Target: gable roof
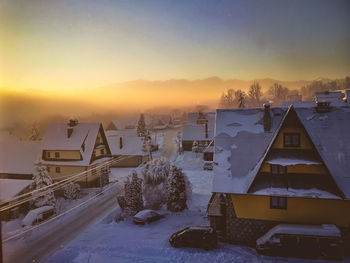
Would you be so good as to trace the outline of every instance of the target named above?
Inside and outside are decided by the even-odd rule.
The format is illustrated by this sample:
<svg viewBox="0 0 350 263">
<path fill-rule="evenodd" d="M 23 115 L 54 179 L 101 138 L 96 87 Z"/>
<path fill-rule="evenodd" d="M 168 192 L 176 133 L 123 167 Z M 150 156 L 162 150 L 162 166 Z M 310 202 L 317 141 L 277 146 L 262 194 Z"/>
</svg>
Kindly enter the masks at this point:
<svg viewBox="0 0 350 263">
<path fill-rule="evenodd" d="M 103 131 L 102 125 L 99 123 L 79 123 L 75 126 L 73 126 L 73 130 L 72 134 L 68 139 L 67 134 L 68 125 L 64 123 L 53 123 L 49 125 L 43 140 L 42 150 L 73 150 L 80 151 L 83 160 L 75 161 L 43 161 L 44 164 L 68 165 L 83 166 L 89 166 L 91 159 L 94 147 L 99 130 Z M 85 148 L 83 152 L 82 148 L 83 143 L 85 144 Z M 106 140 L 107 145 L 108 147 L 108 143 Z"/>
<path fill-rule="evenodd" d="M 29 175 L 33 173 L 34 167 L 34 162 L 41 157 L 41 141 L 22 141 L 13 136 L 12 136 L 7 133 L 0 133 L 0 173 L 9 174 L 18 174 L 23 175 L 27 174 Z"/>
<path fill-rule="evenodd" d="M 350 107 L 334 107 L 331 112 L 323 113 L 317 113 L 314 108 L 296 108 L 290 107 L 288 110 L 279 108 L 275 108 L 271 109 L 272 113 L 278 109 L 282 115 L 278 116 L 272 114 L 273 125 L 269 133 L 264 132 L 261 120 L 263 116 L 263 109 L 247 109 L 217 110 L 215 141 L 215 161 L 219 164 L 214 169 L 215 173 L 212 192 L 239 193 L 246 193 L 257 173 L 288 112 L 293 109 L 296 113 L 317 150 L 341 191 L 342 191 L 346 198 L 350 198 L 350 174 L 346 171 L 350 171 L 350 163 L 346 161 L 350 159 Z"/>
<path fill-rule="evenodd" d="M 147 153 L 142 151 L 142 147 L 143 143 L 142 137 L 138 137 L 136 134 L 136 130 L 134 129 L 130 129 L 132 130 L 120 130 L 106 131 L 106 134 L 109 146 L 113 155 L 139 155 L 143 156 L 148 154 Z M 123 146 L 122 148 L 119 147 L 120 139 L 121 138 L 122 138 Z"/>
</svg>

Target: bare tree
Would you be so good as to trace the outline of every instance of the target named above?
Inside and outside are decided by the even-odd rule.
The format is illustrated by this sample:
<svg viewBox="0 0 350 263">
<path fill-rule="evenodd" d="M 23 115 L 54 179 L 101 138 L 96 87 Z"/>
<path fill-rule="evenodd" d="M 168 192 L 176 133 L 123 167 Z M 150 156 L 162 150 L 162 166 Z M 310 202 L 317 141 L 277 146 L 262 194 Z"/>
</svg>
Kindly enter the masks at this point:
<svg viewBox="0 0 350 263">
<path fill-rule="evenodd" d="M 222 108 L 233 108 L 234 106 L 234 90 L 232 89 L 228 89 L 227 92 L 223 92 L 219 103 L 219 107 Z"/>
<path fill-rule="evenodd" d="M 239 108 L 245 108 L 246 95 L 245 92 L 239 89 L 235 93 L 235 100 L 237 101 L 238 107 Z"/>
<path fill-rule="evenodd" d="M 249 90 L 248 95 L 251 101 L 253 106 L 259 106 L 260 104 L 261 99 L 262 95 L 261 87 L 259 83 L 254 81 L 252 85 L 251 85 Z"/>
<path fill-rule="evenodd" d="M 274 83 L 273 86 L 270 87 L 268 92 L 271 97 L 275 102 L 279 103 L 285 101 L 289 90 L 287 89 L 289 88 L 284 87 L 280 84 L 278 83 Z"/>
</svg>

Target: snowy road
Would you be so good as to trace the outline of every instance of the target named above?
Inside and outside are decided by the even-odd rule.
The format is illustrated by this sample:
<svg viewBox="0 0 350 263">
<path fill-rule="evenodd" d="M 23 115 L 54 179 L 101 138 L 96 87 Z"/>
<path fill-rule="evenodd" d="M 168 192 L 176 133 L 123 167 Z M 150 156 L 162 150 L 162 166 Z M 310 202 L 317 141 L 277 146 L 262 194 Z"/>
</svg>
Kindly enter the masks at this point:
<svg viewBox="0 0 350 263">
<path fill-rule="evenodd" d="M 4 243 L 4 262 L 12 263 L 13 262 L 45 262 L 46 259 L 59 248 L 63 247 L 71 240 L 80 234 L 86 229 L 104 216 L 105 214 L 116 206 L 116 194 L 121 191 L 120 184 L 116 183 L 95 201 L 88 206 L 84 207 L 78 211 L 53 221 L 48 224 L 36 229 L 31 233 L 26 234 L 21 240 L 13 240 Z"/>
<path fill-rule="evenodd" d="M 174 140 L 177 135 L 177 134 L 181 129 L 182 128 L 178 128 L 176 129 L 170 129 L 166 131 L 164 139 L 162 153 L 161 155 L 165 157 L 166 157 L 172 161 L 174 161 L 173 159 L 177 149 L 176 148 L 174 141 Z"/>
</svg>

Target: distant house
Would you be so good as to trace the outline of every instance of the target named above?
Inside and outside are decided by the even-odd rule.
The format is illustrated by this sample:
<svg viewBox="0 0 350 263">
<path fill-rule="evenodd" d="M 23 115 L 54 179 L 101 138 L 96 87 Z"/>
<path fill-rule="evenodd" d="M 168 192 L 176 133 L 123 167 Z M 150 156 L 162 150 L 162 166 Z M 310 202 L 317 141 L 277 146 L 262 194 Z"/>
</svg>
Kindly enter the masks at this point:
<svg viewBox="0 0 350 263">
<path fill-rule="evenodd" d="M 214 112 L 204 112 L 206 113 L 198 112 L 193 112 L 188 114 L 188 118 L 186 123 L 183 128 L 182 135 L 183 133 L 182 142 L 182 146 L 184 151 L 191 151 L 194 142 L 196 141 L 198 145 L 204 147 L 205 145 L 209 145 L 214 138 L 215 114 Z"/>
<path fill-rule="evenodd" d="M 143 138 L 137 136 L 135 130 L 111 130 L 106 132 L 107 140 L 110 147 L 112 156 L 120 161 L 116 162 L 112 167 L 136 167 L 143 163 L 148 161 L 148 152 L 144 152 L 142 149 L 143 143 Z"/>
<path fill-rule="evenodd" d="M 224 240 L 234 243 L 254 244 L 254 241 L 278 223 L 324 224 L 334 224 L 345 231 L 350 225 L 350 118 L 350 107 L 337 107 L 321 109 L 325 106 L 321 104 L 314 108 L 271 108 L 266 104 L 264 109 L 245 109 L 217 110 L 216 117 L 215 150 L 214 160 L 217 164 L 214 168 L 213 193 L 208 206 L 208 214 L 211 224 L 218 232 Z"/>
<path fill-rule="evenodd" d="M 283 102 L 282 107 L 288 107 L 292 104 L 294 108 L 302 108 L 307 107 L 311 108 L 312 107 L 316 107 L 318 103 L 326 103 L 330 106 L 332 107 L 343 106 L 349 106 L 350 104 L 348 98 L 350 95 L 350 90 L 340 90 L 338 91 L 334 91 L 316 92 L 314 99 L 314 100 L 310 101 L 292 100 L 289 98 L 285 101 Z"/>
<path fill-rule="evenodd" d="M 54 181 L 59 181 L 90 169 L 110 159 L 111 155 L 111 151 L 101 123 L 80 123 L 76 120 L 70 120 L 68 124 L 62 123 L 58 123 L 50 124 L 43 139 L 42 152 L 42 156 L 43 164 L 47 166 L 49 174 Z M 100 170 L 97 172 L 90 172 L 79 180 L 80 186 L 87 187 L 96 186 L 100 184 L 100 178 L 102 171 Z"/>
<path fill-rule="evenodd" d="M 41 141 L 22 141 L 6 132 L 0 132 L 0 202 L 9 200 L 14 197 L 29 191 L 30 186 L 33 182 L 32 178 L 33 174 L 35 161 L 40 158 Z M 28 208 L 28 203 L 24 203 L 2 214 L 2 219 L 8 220 L 17 216 L 21 212 L 26 212 Z"/>
</svg>

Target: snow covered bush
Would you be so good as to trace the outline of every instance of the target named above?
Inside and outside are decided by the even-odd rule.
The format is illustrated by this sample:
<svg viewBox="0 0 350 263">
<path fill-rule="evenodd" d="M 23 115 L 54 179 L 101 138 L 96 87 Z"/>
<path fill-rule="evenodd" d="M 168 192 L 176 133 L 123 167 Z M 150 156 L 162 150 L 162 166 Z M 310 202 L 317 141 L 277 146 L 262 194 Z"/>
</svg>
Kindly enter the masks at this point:
<svg viewBox="0 0 350 263">
<path fill-rule="evenodd" d="M 177 166 L 172 166 L 169 175 L 167 179 L 166 187 L 167 191 L 167 208 L 169 211 L 176 212 L 182 211 L 187 208 L 187 199 L 191 199 L 192 188 L 191 190 L 191 185 L 187 177 L 182 171 L 181 169 L 176 167 Z"/>
<path fill-rule="evenodd" d="M 64 186 L 63 189 L 63 197 L 64 195 L 65 199 L 69 199 L 71 200 L 75 199 L 79 196 L 80 190 L 80 185 L 76 183 L 70 182 Z"/>
<path fill-rule="evenodd" d="M 171 164 L 168 159 L 164 157 L 161 157 L 148 162 L 142 171 L 143 179 L 143 194 L 145 201 L 145 207 L 156 210 L 161 208 L 164 204 L 173 203 L 175 199 L 180 203 L 185 203 L 184 205 L 169 205 L 171 211 L 180 211 L 186 208 L 186 202 L 186 201 L 190 199 L 192 195 L 192 191 L 191 184 L 188 179 L 183 173 L 182 170 Z M 184 199 L 179 197 L 183 192 Z"/>
<path fill-rule="evenodd" d="M 142 171 L 143 181 L 143 194 L 147 208 L 155 209 L 159 209 L 162 205 L 166 203 L 166 187 L 165 189 L 166 180 L 168 176 L 170 168 L 170 163 L 168 159 L 164 157 L 161 157 L 156 159 L 152 160 L 147 163 Z"/>
<path fill-rule="evenodd" d="M 142 187 L 142 181 L 138 176 L 136 172 L 137 171 L 133 171 L 132 175 L 128 177 L 126 181 L 124 186 L 125 196 L 125 206 L 124 211 L 129 215 L 134 215 L 138 212 L 142 210 L 143 210 L 143 206 Z"/>
<path fill-rule="evenodd" d="M 53 182 L 51 178 L 48 174 L 47 167 L 42 164 L 41 160 L 40 160 L 35 163 L 35 170 L 33 174 L 33 182 L 31 186 L 31 191 L 37 190 L 47 186 L 51 185 Z M 33 199 L 31 201 L 30 205 L 35 208 L 38 208 L 44 206 L 55 206 L 56 201 L 53 190 L 51 188 L 39 191 L 38 191 L 32 194 Z"/>
</svg>

